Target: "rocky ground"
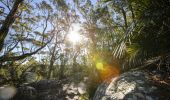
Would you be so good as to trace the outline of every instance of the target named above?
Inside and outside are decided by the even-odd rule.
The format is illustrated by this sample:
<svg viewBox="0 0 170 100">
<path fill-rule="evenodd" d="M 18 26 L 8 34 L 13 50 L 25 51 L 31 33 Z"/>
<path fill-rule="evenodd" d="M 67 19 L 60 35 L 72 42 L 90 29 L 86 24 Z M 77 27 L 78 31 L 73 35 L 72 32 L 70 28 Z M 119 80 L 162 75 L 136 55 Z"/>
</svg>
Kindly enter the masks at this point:
<svg viewBox="0 0 170 100">
<path fill-rule="evenodd" d="M 85 84 L 82 82 L 78 84 L 72 83 L 67 80 L 59 80 L 61 81 L 53 80 L 41 80 L 41 81 L 34 83 L 21 86 L 16 90 L 18 91 L 17 93 L 13 99 L 14 100 L 80 100 L 86 92 L 85 88 Z"/>
<path fill-rule="evenodd" d="M 93 98 L 91 99 L 96 100 L 170 100 L 170 77 L 166 72 L 145 70 L 138 70 L 134 71 L 129 71 L 122 74 L 120 76 L 108 79 L 100 85 L 98 87 Z M 77 83 L 77 84 L 72 82 L 68 79 L 65 79 L 61 80 L 43 80 L 29 84 L 24 84 L 20 86 L 16 89 L 16 94 L 12 100 L 92 100 L 87 98 L 86 85 L 84 82 Z M 15 90 L 12 88 L 1 88 L 0 86 L 0 100 L 10 100 L 8 99 L 3 99 L 5 95 L 9 97 L 9 94 L 7 94 L 3 91 L 10 92 Z"/>
</svg>

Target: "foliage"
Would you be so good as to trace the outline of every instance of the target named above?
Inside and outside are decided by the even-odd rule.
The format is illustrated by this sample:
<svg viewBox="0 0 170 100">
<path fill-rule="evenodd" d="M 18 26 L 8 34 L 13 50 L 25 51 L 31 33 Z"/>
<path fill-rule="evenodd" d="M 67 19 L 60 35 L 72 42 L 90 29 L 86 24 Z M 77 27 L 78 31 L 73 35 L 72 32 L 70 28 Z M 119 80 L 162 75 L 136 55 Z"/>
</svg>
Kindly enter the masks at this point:
<svg viewBox="0 0 170 100">
<path fill-rule="evenodd" d="M 160 67 L 158 64 L 164 62 L 169 63 L 168 59 L 170 50 L 170 43 L 168 42 L 170 39 L 170 11 L 170 2 L 167 0 L 158 0 L 154 1 L 150 0 L 97 0 L 95 5 L 93 0 L 44 0 L 40 1 L 26 0 L 0 0 L 0 35 L 1 33 L 0 39 L 0 84 L 9 84 L 18 85 L 29 81 L 25 77 L 29 77 L 28 73 L 34 73 L 36 78 L 32 81 L 37 81 L 43 79 L 68 79 L 76 83 L 84 81 L 87 85 L 88 94 L 84 96 L 82 94 L 82 99 L 88 99 L 85 97 L 92 97 L 98 85 L 103 81 L 118 75 L 124 71 L 127 71 L 133 68 L 150 64 L 155 63 Z M 76 43 L 72 43 L 68 38 L 68 35 L 75 25 L 75 24 L 79 24 L 81 28 L 78 33 L 84 37 Z M 84 78 L 88 78 L 85 82 Z"/>
</svg>

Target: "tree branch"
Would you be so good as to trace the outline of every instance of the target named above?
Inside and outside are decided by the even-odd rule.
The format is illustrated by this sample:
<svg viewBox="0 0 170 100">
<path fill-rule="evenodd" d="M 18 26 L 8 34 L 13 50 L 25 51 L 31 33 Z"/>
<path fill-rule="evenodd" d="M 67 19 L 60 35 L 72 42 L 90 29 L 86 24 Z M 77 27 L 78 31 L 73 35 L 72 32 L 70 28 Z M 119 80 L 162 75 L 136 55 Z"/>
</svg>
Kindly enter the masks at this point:
<svg viewBox="0 0 170 100">
<path fill-rule="evenodd" d="M 27 57 L 35 54 L 42 49 L 49 43 L 50 43 L 53 37 L 48 41 L 48 42 L 33 52 L 29 53 L 26 53 L 22 55 L 10 57 L 8 55 L 4 55 L 0 57 L 0 62 L 10 61 L 14 61 L 21 60 Z"/>
</svg>

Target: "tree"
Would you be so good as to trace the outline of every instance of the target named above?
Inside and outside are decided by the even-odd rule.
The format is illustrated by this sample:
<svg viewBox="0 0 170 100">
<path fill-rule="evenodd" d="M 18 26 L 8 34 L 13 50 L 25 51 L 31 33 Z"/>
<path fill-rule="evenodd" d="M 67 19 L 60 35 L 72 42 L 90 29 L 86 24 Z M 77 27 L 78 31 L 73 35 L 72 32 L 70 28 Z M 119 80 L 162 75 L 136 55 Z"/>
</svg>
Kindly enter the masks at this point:
<svg viewBox="0 0 170 100">
<path fill-rule="evenodd" d="M 20 4 L 21 2 L 23 0 L 16 0 L 14 3 L 13 10 L 11 9 L 9 14 L 6 16 L 4 16 L 5 19 L 1 27 L 1 30 L 4 35 L 2 35 L 1 43 L 2 42 L 3 42 L 1 46 L 3 46 L 1 51 L 0 64 L 1 62 L 1 66 L 3 62 L 10 61 L 15 61 L 20 60 L 37 53 L 40 50 L 46 46 L 51 40 L 48 36 L 49 35 L 51 35 L 47 32 L 49 25 L 48 23 L 50 20 L 50 8 L 46 7 L 43 7 L 45 8 L 39 7 L 44 5 L 43 2 L 36 6 L 32 4 L 31 6 L 30 1 L 23 2 L 22 4 Z M 37 11 L 36 15 L 31 15 L 35 12 L 34 7 L 39 9 L 41 11 Z M 6 4 L 5 1 L 2 1 L 3 4 L 7 6 L 11 6 L 7 3 L 9 2 L 8 0 Z M 41 29 L 37 29 L 40 28 L 39 25 L 40 24 L 44 25 L 45 26 Z M 48 11 L 49 13 L 45 14 L 45 12 L 44 8 L 47 9 L 47 13 Z M 7 37 L 5 43 L 4 41 L 5 37 Z M 29 45 L 32 48 L 28 48 Z M 14 19 L 9 19 L 9 18 L 13 18 Z M 25 44 L 27 45 L 22 45 Z"/>
<path fill-rule="evenodd" d="M 56 7 L 58 7 L 56 12 L 54 13 L 53 14 L 52 19 L 53 21 L 51 22 L 53 26 L 55 29 L 53 35 L 54 38 L 53 39 L 47 46 L 48 48 L 48 52 L 46 56 L 49 60 L 48 70 L 48 74 L 47 78 L 50 79 L 50 78 L 54 78 L 54 75 L 56 70 L 54 69 L 59 69 L 59 78 L 63 76 L 64 76 L 64 67 L 65 67 L 67 63 L 67 59 L 69 59 L 67 55 L 70 55 L 66 52 L 68 51 L 64 48 L 68 48 L 64 45 L 66 45 L 67 36 L 72 24 L 75 23 L 76 23 L 78 17 L 75 13 L 74 9 L 70 8 L 70 6 L 64 1 L 57 1 L 53 0 L 51 6 Z"/>
<path fill-rule="evenodd" d="M 51 36 L 54 29 L 50 29 L 49 27 L 52 26 L 48 23 L 52 20 L 50 15 L 52 12 L 52 10 L 46 2 L 39 2 L 36 4 L 31 1 L 16 0 L 13 2 L 9 2 L 9 0 L 6 1 L 2 1 L 1 0 L 2 8 L 6 9 L 2 12 L 2 14 L 1 18 L 5 20 L 3 22 L 1 25 L 2 36 L 1 39 L 2 45 L 1 43 L 2 48 L 0 58 L 0 68 L 1 70 L 0 75 L 5 76 L 4 72 L 4 70 L 6 74 L 10 74 L 10 76 L 5 78 L 9 81 L 6 82 L 13 81 L 15 84 L 16 80 L 18 82 L 22 81 L 19 74 L 18 73 L 18 67 L 22 67 L 17 64 L 21 62 L 24 63 L 28 60 L 27 58 L 37 53 L 45 47 L 52 40 Z M 23 72 L 22 75 L 26 72 L 21 70 L 19 72 Z M 9 9 L 9 14 L 6 14 L 7 13 Z M 38 9 L 36 11 L 35 7 L 36 8 Z"/>
<path fill-rule="evenodd" d="M 169 2 L 167 1 L 162 2 L 158 0 L 154 2 L 153 2 L 149 0 L 144 0 L 140 3 L 136 1 L 130 1 L 132 5 L 135 18 L 136 22 L 135 27 L 130 27 L 131 31 L 128 31 L 126 36 L 123 37 L 121 41 L 117 46 L 114 52 L 115 56 L 120 57 L 124 57 L 123 63 L 122 64 L 126 65 L 126 68 L 129 69 L 128 65 L 129 66 L 132 68 L 136 66 L 145 66 L 145 64 L 148 65 L 148 63 L 146 62 L 150 61 L 151 58 L 152 60 L 153 61 L 149 63 L 152 64 L 160 60 L 159 57 L 159 56 L 163 56 L 163 58 L 166 58 L 169 53 L 169 43 L 168 43 L 164 41 L 168 41 L 169 37 L 168 33 L 167 35 L 168 30 L 167 29 L 169 21 L 166 21 L 166 24 L 166 25 L 161 23 L 165 23 L 165 21 L 168 17 L 168 13 L 165 8 L 164 10 L 162 7 L 165 7 L 169 5 Z M 126 48 L 123 51 L 121 46 L 122 42 Z M 160 10 L 162 9 L 163 11 Z M 121 54 L 123 55 L 118 55 Z"/>
<path fill-rule="evenodd" d="M 18 10 L 19 6 L 24 0 L 16 0 L 13 5 L 12 9 L 9 8 L 10 5 L 6 4 L 5 4 L 10 11 L 8 15 L 6 17 L 1 26 L 0 31 L 1 34 L 0 39 L 0 52 L 3 48 L 4 41 L 9 31 L 10 26 L 13 24 L 17 16 L 16 14 Z M 1 1 L 2 4 L 4 1 Z M 7 0 L 7 4 L 9 1 Z M 1 8 L 6 9 L 4 7 Z"/>
</svg>

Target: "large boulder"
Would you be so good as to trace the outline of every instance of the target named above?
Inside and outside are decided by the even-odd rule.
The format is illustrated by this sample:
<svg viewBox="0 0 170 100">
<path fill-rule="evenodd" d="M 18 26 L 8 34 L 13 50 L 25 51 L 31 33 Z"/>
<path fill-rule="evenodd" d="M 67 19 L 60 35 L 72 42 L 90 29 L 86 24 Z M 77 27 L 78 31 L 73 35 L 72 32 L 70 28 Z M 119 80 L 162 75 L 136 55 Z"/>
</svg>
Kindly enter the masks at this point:
<svg viewBox="0 0 170 100">
<path fill-rule="evenodd" d="M 36 99 L 37 95 L 37 92 L 35 88 L 31 86 L 22 86 L 18 88 L 17 89 L 17 93 L 13 99 L 16 100 L 36 100 L 37 98 Z"/>
<path fill-rule="evenodd" d="M 153 84 L 150 80 L 151 75 L 144 71 L 131 71 L 123 74 L 118 77 L 115 77 L 108 81 L 108 80 L 104 82 L 100 85 L 96 91 L 95 96 L 94 94 L 93 100 L 170 100 L 170 98 L 169 96 L 163 96 L 160 94 L 164 94 L 169 93 L 168 95 L 170 94 L 170 91 L 167 89 L 160 86 Z"/>
</svg>

